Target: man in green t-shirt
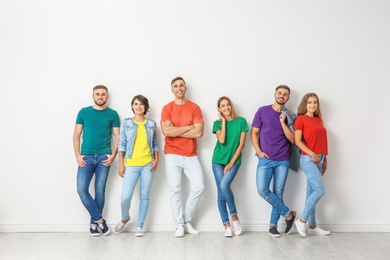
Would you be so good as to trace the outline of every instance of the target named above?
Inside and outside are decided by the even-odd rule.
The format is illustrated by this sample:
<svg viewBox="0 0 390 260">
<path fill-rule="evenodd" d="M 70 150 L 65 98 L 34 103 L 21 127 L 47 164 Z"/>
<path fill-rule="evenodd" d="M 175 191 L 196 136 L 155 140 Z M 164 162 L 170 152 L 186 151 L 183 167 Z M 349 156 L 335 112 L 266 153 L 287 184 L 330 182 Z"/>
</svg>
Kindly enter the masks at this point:
<svg viewBox="0 0 390 260">
<path fill-rule="evenodd" d="M 108 235 L 110 230 L 102 216 L 105 199 L 105 189 L 110 167 L 116 156 L 118 149 L 120 126 L 120 121 L 118 113 L 114 110 L 106 106 L 108 95 L 108 89 L 102 85 L 98 85 L 93 88 L 93 93 L 92 97 L 95 103 L 91 106 L 82 108 L 77 115 L 73 138 L 73 143 L 76 160 L 78 164 L 77 183 L 77 191 L 84 206 L 91 216 L 90 227 L 90 232 L 92 236 Z M 95 198 L 93 198 L 89 192 L 89 187 L 94 174 L 95 176 Z M 111 150 L 111 143 L 112 135 L 114 135 L 114 148 Z M 81 135 L 83 140 L 81 145 Z"/>
</svg>

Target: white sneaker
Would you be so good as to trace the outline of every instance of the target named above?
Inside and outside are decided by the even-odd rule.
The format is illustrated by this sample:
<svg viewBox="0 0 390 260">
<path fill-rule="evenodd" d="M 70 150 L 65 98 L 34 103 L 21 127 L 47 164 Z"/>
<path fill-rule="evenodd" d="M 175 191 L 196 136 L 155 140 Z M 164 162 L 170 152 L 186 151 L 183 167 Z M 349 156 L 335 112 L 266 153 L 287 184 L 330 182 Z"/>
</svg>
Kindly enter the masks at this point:
<svg viewBox="0 0 390 260">
<path fill-rule="evenodd" d="M 175 236 L 179 238 L 184 237 L 184 226 L 180 225 L 181 226 L 177 227 L 175 234 Z"/>
<path fill-rule="evenodd" d="M 122 231 L 125 226 L 130 220 L 130 217 L 124 224 L 121 219 L 119 222 L 115 227 L 114 231 L 115 233 L 119 233 L 122 232 Z"/>
<path fill-rule="evenodd" d="M 194 234 L 196 235 L 200 233 L 198 230 L 194 229 L 190 222 L 186 222 L 188 223 L 185 223 L 184 228 L 185 228 L 185 232 L 189 233 L 190 234 Z"/>
<path fill-rule="evenodd" d="M 140 227 L 136 227 L 136 229 L 135 236 L 138 237 L 143 237 L 144 236 L 144 232 L 142 228 Z"/>
<path fill-rule="evenodd" d="M 230 226 L 226 228 L 225 227 L 225 231 L 224 236 L 227 237 L 232 237 L 233 235 L 233 233 L 231 227 Z"/>
<path fill-rule="evenodd" d="M 328 231 L 322 229 L 317 226 L 314 229 L 308 228 L 308 234 L 315 235 L 320 235 L 324 236 L 326 235 L 330 235 L 331 233 L 332 232 Z"/>
<path fill-rule="evenodd" d="M 234 230 L 234 234 L 237 236 L 241 235 L 242 231 L 242 226 L 241 228 L 240 222 L 241 221 L 237 220 L 232 222 Z"/>
<path fill-rule="evenodd" d="M 301 222 L 299 218 L 298 220 L 297 220 L 294 222 L 297 230 L 299 234 L 303 237 L 306 237 L 306 223 Z"/>
</svg>

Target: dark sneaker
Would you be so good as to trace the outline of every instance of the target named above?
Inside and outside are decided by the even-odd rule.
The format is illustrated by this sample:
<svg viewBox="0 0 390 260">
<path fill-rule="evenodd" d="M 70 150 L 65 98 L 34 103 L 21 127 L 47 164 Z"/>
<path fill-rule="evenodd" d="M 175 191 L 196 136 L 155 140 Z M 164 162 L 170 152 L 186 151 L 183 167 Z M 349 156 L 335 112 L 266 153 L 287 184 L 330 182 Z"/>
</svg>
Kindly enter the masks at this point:
<svg viewBox="0 0 390 260">
<path fill-rule="evenodd" d="M 290 234 L 293 228 L 294 221 L 296 220 L 298 216 L 297 212 L 293 211 L 291 211 L 292 215 L 292 216 L 288 221 L 286 218 L 286 228 L 285 232 L 286 234 Z"/>
<path fill-rule="evenodd" d="M 103 220 L 103 221 L 100 225 L 99 223 L 99 228 L 100 228 L 104 236 L 106 236 L 110 233 L 110 229 L 107 225 L 105 220 Z"/>
<path fill-rule="evenodd" d="M 90 233 L 92 237 L 96 237 L 101 235 L 96 224 L 91 224 L 90 227 Z"/>
<path fill-rule="evenodd" d="M 276 238 L 281 236 L 278 230 L 277 231 L 277 227 L 273 226 L 271 228 L 270 226 L 269 233 L 271 236 Z"/>
</svg>

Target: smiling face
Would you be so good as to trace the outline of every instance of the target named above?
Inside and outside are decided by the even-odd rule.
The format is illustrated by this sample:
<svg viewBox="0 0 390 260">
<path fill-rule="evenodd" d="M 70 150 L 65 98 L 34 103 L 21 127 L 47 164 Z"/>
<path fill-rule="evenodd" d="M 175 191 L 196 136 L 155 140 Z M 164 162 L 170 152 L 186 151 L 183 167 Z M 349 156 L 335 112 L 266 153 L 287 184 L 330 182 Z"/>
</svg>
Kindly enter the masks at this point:
<svg viewBox="0 0 390 260">
<path fill-rule="evenodd" d="M 230 117 L 231 113 L 231 109 L 232 109 L 230 102 L 226 99 L 223 99 L 219 104 L 218 111 L 224 115 L 226 117 L 224 118 L 229 117 Z"/>
<path fill-rule="evenodd" d="M 108 97 L 108 93 L 106 89 L 100 88 L 98 88 L 93 91 L 93 97 L 92 95 L 95 104 L 97 104 L 95 105 L 101 108 L 104 107 L 107 101 Z"/>
<path fill-rule="evenodd" d="M 132 109 L 135 115 L 143 116 L 145 113 L 145 105 L 140 101 L 138 99 L 134 99 L 133 103 L 132 104 Z"/>
<path fill-rule="evenodd" d="M 289 100 L 290 94 L 289 90 L 285 88 L 281 87 L 277 89 L 274 96 L 275 98 L 275 102 L 279 105 L 285 105 L 285 103 Z"/>
<path fill-rule="evenodd" d="M 307 102 L 306 109 L 307 110 L 306 114 L 313 116 L 317 110 L 318 108 L 318 99 L 314 96 L 310 96 L 312 97 L 309 97 Z"/>
<path fill-rule="evenodd" d="M 171 90 L 172 92 L 175 96 L 175 98 L 181 99 L 185 98 L 185 94 L 187 89 L 185 82 L 183 81 L 185 80 L 179 79 L 175 81 L 174 81 L 171 86 Z"/>
</svg>

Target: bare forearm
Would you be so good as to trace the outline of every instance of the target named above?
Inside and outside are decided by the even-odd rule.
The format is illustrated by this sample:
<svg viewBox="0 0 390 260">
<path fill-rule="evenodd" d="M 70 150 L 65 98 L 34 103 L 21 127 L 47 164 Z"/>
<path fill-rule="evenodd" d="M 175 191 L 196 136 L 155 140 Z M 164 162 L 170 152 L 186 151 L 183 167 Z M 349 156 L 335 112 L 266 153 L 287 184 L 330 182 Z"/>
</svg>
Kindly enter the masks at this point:
<svg viewBox="0 0 390 260">
<path fill-rule="evenodd" d="M 75 156 L 79 156 L 80 154 L 80 135 L 76 134 L 74 134 L 73 137 L 73 144 Z"/>
<path fill-rule="evenodd" d="M 198 138 L 202 137 L 203 133 L 204 132 L 199 129 L 193 128 L 195 129 L 192 129 L 188 131 L 181 135 L 180 135 L 181 137 L 190 138 Z"/>
<path fill-rule="evenodd" d="M 255 150 L 257 155 L 258 155 L 262 152 L 259 144 L 259 140 L 258 133 L 257 133 L 253 131 L 251 133 L 251 138 L 252 146 L 253 146 Z"/>
<path fill-rule="evenodd" d="M 294 138 L 294 134 L 290 129 L 284 122 L 282 125 L 282 126 L 284 133 L 287 139 L 292 143 L 296 142 L 295 141 Z"/>
<path fill-rule="evenodd" d="M 192 124 L 191 126 L 183 126 L 179 127 L 171 126 L 166 126 L 162 127 L 163 133 L 166 136 L 170 137 L 174 137 L 181 136 L 192 129 L 194 129 L 193 128 Z"/>
</svg>

